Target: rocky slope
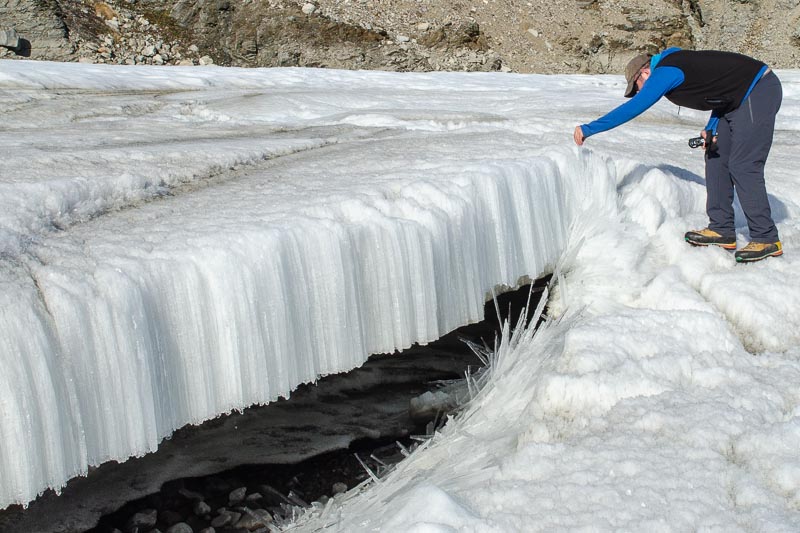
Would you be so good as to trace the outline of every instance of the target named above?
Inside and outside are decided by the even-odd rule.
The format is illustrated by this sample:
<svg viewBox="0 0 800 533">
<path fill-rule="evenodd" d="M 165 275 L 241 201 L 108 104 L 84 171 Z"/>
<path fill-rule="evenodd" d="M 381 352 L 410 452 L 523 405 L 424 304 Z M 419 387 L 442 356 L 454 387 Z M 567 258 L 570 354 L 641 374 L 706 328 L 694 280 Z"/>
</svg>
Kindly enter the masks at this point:
<svg viewBox="0 0 800 533">
<path fill-rule="evenodd" d="M 492 0 L 241 0 L 0 0 L 0 30 L 15 30 L 20 41 L 0 41 L 0 58 L 10 57 L 131 64 L 215 64 L 246 66 L 305 66 L 406 71 L 452 70 L 563 73 L 593 73 L 618 72 L 634 51 L 652 51 L 673 45 L 689 48 L 715 48 L 748 53 L 780 68 L 800 67 L 800 0 L 552 0 L 548 1 Z"/>
</svg>

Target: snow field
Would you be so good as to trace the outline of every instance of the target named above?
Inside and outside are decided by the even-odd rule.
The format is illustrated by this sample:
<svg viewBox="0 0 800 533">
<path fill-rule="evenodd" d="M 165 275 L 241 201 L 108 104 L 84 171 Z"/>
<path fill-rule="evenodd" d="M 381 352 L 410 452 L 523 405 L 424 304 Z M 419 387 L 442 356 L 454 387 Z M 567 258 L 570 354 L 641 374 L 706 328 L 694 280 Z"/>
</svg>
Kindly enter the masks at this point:
<svg viewBox="0 0 800 533">
<path fill-rule="evenodd" d="M 799 75 L 781 71 L 785 97 L 766 182 L 787 254 L 782 258 L 739 267 L 725 250 L 688 248 L 682 232 L 705 225 L 702 159 L 684 145 L 703 125 L 705 116 L 660 104 L 632 124 L 589 140 L 586 150 L 567 147 L 573 126 L 599 115 L 621 100 L 622 79 L 610 76 L 403 75 L 288 69 L 135 69 L 3 62 L 0 67 L 5 123 L 0 179 L 7 202 L 0 223 L 0 303 L 0 434 L 0 506 L 26 501 L 101 462 L 149 452 L 177 427 L 287 394 L 299 383 L 361 364 L 367 354 L 431 340 L 459 325 L 479 319 L 485 295 L 494 286 L 556 270 L 546 327 L 506 340 L 495 355 L 489 383 L 458 417 L 380 483 L 303 516 L 297 530 L 372 531 L 794 531 L 800 520 L 800 415 L 796 259 L 799 190 L 795 179 Z M 742 216 L 737 216 L 740 245 L 748 240 Z"/>
<path fill-rule="evenodd" d="M 549 307 L 550 321 L 538 333 L 525 332 L 517 342 L 500 345 L 488 384 L 463 412 L 384 479 L 361 491 L 352 491 L 344 502 L 308 513 L 291 531 L 794 531 L 800 517 L 798 496 L 800 376 L 796 346 L 785 337 L 773 340 L 781 351 L 752 354 L 742 342 L 753 340 L 689 282 L 680 269 L 696 270 L 696 255 L 706 262 L 703 277 L 714 276 L 713 268 L 755 279 L 752 266 L 734 267 L 727 252 L 675 246 L 674 217 L 691 216 L 698 199 L 691 186 L 674 176 L 662 175 L 658 188 L 647 185 L 654 171 L 639 172 L 615 178 L 632 193 L 604 194 L 596 187 L 571 229 L 568 244 L 557 268 L 560 272 Z M 668 214 L 661 225 L 653 225 L 636 210 L 655 207 Z M 614 191 L 615 174 L 610 172 L 605 185 Z"/>
</svg>

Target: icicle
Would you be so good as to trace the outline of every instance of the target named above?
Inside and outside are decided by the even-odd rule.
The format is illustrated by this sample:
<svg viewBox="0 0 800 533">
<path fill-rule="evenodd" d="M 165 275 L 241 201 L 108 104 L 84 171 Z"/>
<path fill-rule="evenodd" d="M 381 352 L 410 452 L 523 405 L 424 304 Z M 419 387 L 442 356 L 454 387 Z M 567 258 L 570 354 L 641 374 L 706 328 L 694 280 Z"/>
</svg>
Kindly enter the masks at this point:
<svg viewBox="0 0 800 533">
<path fill-rule="evenodd" d="M 334 498 L 329 498 L 320 514 L 320 519 L 324 520 L 330 512 L 333 506 Z"/>
<path fill-rule="evenodd" d="M 358 454 L 354 454 L 356 458 L 361 465 L 365 470 L 373 481 L 377 484 L 379 484 L 380 480 L 377 475 L 373 472 L 359 456 Z"/>
<path fill-rule="evenodd" d="M 398 441 L 396 441 L 396 443 L 400 450 L 401 454 L 405 457 L 410 457 L 411 453 L 408 449 L 408 448 Z"/>
</svg>

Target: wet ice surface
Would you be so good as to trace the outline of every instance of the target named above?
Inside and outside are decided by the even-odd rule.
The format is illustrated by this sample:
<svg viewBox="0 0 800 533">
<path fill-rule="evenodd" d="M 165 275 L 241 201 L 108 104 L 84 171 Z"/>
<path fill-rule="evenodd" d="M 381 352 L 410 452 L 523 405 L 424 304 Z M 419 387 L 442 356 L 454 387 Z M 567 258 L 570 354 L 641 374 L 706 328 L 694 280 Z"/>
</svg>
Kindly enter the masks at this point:
<svg viewBox="0 0 800 533">
<path fill-rule="evenodd" d="M 685 145 L 705 123 L 702 115 L 661 103 L 633 124 L 589 140 L 586 149 L 569 148 L 571 130 L 620 102 L 620 77 L 354 73 L 305 70 L 131 69 L 11 62 L 0 64 L 4 117 L 0 166 L 0 243 L 3 290 L 0 294 L 0 362 L 1 502 L 24 502 L 94 465 L 151 451 L 175 429 L 248 404 L 272 401 L 305 381 L 360 365 L 367 355 L 433 339 L 461 324 L 477 320 L 486 293 L 495 285 L 558 269 L 551 310 L 552 327 L 506 352 L 480 402 L 378 487 L 304 519 L 302 527 L 410 530 L 431 525 L 476 530 L 546 529 L 594 525 L 602 530 L 667 528 L 788 530 L 797 522 L 798 346 L 797 227 L 797 72 L 780 72 L 785 96 L 766 182 L 786 253 L 783 258 L 740 267 L 722 250 L 688 248 L 682 232 L 705 225 L 701 156 Z M 746 225 L 738 212 L 739 243 L 747 242 Z"/>
</svg>

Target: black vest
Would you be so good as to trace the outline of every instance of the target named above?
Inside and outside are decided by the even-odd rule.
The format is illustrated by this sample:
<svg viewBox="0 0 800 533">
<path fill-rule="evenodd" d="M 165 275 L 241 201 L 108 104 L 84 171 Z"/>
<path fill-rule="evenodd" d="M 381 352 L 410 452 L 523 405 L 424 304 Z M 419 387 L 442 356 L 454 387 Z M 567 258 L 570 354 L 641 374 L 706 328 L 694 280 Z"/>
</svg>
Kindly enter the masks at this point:
<svg viewBox="0 0 800 533">
<path fill-rule="evenodd" d="M 670 54 L 660 60 L 656 68 L 669 66 L 678 68 L 684 73 L 684 82 L 665 95 L 668 100 L 677 105 L 699 110 L 714 110 L 723 114 L 738 108 L 759 71 L 765 64 L 747 56 L 735 53 L 718 51 L 695 51 L 681 50 Z"/>
</svg>

